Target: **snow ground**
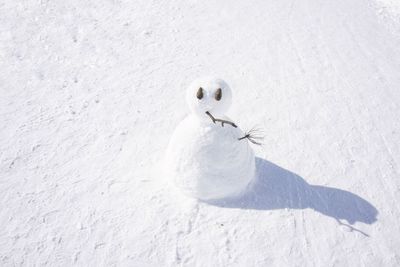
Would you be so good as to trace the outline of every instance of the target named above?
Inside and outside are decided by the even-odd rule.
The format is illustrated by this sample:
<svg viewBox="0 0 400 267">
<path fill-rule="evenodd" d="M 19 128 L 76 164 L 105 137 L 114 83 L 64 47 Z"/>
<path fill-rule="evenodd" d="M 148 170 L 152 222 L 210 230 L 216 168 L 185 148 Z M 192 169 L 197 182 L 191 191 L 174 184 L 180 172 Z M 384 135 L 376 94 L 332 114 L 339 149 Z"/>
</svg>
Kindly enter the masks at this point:
<svg viewBox="0 0 400 267">
<path fill-rule="evenodd" d="M 400 15 L 400 2 L 396 0 L 377 0 L 379 5 L 383 8 L 388 10 L 390 12 L 397 15 Z"/>
<path fill-rule="evenodd" d="M 289 266 L 398 266 L 400 262 L 399 185 L 400 157 L 400 39 L 382 23 L 370 0 L 194 1 L 175 0 L 171 1 L 21 1 L 3 0 L 0 4 L 0 204 L 0 261 L 2 266 Z M 257 149 L 258 181 L 253 190 L 240 199 L 206 203 L 183 198 L 164 183 L 160 162 L 174 128 L 188 111 L 185 102 L 185 88 L 194 78 L 209 74 L 219 76 L 228 81 L 234 91 L 234 105 L 229 115 L 244 129 L 258 124 L 266 130 L 265 146 Z"/>
<path fill-rule="evenodd" d="M 386 25 L 388 31 L 390 31 L 394 34 L 398 36 L 400 36 L 400 1 L 394 0 L 377 0 L 377 2 L 371 2 L 371 4 L 376 10 L 379 15 L 381 22 Z"/>
</svg>

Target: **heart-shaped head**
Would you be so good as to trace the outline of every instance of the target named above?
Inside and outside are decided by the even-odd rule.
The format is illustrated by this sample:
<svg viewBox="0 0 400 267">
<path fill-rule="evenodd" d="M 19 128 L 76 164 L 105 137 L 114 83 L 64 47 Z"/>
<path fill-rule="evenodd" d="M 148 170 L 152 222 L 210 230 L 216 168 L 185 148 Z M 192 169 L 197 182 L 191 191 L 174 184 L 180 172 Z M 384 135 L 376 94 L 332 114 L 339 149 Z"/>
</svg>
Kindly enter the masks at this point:
<svg viewBox="0 0 400 267">
<path fill-rule="evenodd" d="M 231 104 L 232 100 L 232 93 L 230 88 L 226 82 L 221 79 L 215 78 L 201 78 L 203 79 L 198 79 L 191 83 L 187 90 L 186 95 L 186 99 L 189 106 L 192 112 L 199 116 L 204 116 L 207 111 L 216 116 L 220 116 L 225 114 L 229 108 Z"/>
</svg>

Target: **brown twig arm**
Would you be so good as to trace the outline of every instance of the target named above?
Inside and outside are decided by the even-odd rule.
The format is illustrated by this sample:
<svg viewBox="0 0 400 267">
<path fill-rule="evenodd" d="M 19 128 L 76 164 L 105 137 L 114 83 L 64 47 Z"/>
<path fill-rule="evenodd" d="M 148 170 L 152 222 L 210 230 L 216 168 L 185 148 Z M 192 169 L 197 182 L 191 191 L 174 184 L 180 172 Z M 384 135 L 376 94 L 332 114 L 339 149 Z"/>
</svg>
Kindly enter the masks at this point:
<svg viewBox="0 0 400 267">
<path fill-rule="evenodd" d="M 252 143 L 256 145 L 262 145 L 262 143 L 257 140 L 262 140 L 265 138 L 262 136 L 260 136 L 256 134 L 260 134 L 261 130 L 259 129 L 254 129 L 254 128 L 247 132 L 246 132 L 244 136 L 237 139 L 240 140 L 247 139 Z"/>
<path fill-rule="evenodd" d="M 242 137 L 238 138 L 238 140 L 242 140 L 246 138 L 249 138 L 249 134 L 247 134 Z"/>
</svg>

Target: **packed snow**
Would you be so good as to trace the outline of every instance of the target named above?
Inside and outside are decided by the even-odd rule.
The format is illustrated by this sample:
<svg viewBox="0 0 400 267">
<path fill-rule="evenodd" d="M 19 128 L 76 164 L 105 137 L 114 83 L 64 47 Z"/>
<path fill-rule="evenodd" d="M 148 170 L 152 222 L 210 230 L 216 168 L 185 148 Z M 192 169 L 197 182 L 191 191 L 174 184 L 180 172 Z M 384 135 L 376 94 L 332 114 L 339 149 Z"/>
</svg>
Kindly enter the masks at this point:
<svg viewBox="0 0 400 267">
<path fill-rule="evenodd" d="M 0 7 L 0 266 L 400 266 L 400 260 L 400 106 L 400 22 L 395 20 L 388 23 L 374 0 L 197 1 L 193 0 L 151 1 L 102 0 L 96 1 L 24 1 L 2 0 Z M 256 124 L 265 130 L 263 146 L 251 146 L 255 154 L 255 184 L 238 197 L 199 201 L 186 196 L 169 185 L 162 163 L 170 140 L 179 124 L 192 112 L 186 104 L 186 90 L 194 78 L 211 75 L 225 79 L 233 91 L 232 106 L 226 115 L 245 132 Z"/>
</svg>

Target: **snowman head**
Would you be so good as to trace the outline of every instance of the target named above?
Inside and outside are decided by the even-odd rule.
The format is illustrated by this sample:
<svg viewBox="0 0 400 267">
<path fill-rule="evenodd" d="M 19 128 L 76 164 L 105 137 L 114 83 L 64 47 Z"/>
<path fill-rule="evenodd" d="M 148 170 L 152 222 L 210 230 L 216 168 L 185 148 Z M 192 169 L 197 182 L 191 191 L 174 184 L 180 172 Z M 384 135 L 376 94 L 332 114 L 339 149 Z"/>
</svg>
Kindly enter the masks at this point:
<svg viewBox="0 0 400 267">
<path fill-rule="evenodd" d="M 197 115 L 202 116 L 206 115 L 207 111 L 216 116 L 220 115 L 224 115 L 229 108 L 231 104 L 232 100 L 232 93 L 230 88 L 224 80 L 216 78 L 204 78 L 202 79 L 198 79 L 191 83 L 191 84 L 187 90 L 186 97 L 188 105 L 189 104 L 191 111 Z"/>
</svg>

